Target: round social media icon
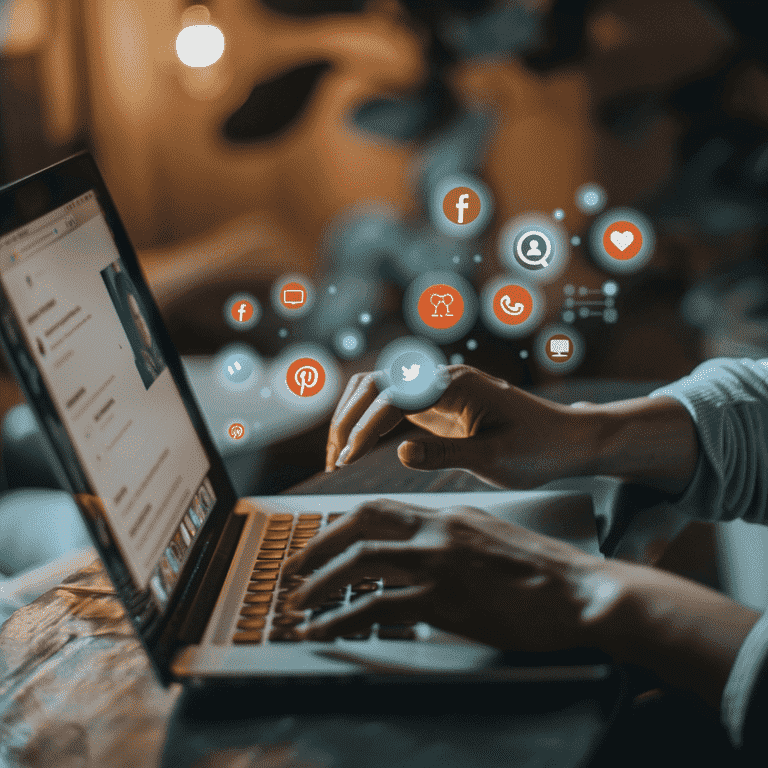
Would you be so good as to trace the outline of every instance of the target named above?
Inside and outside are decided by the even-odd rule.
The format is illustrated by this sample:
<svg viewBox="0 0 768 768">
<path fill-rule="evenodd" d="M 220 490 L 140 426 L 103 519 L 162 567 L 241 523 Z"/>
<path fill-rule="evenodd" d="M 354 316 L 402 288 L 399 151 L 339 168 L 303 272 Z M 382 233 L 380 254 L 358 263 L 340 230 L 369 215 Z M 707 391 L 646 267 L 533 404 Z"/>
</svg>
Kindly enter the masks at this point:
<svg viewBox="0 0 768 768">
<path fill-rule="evenodd" d="M 231 308 L 230 313 L 233 318 L 237 323 L 242 324 L 248 323 L 254 315 L 254 309 L 253 304 L 246 300 L 242 300 L 242 301 L 234 303 Z"/>
<path fill-rule="evenodd" d="M 525 268 L 531 270 L 539 270 L 547 268 L 552 254 L 552 244 L 550 239 L 544 232 L 537 230 L 528 230 L 521 233 L 516 240 L 514 255 L 518 263 Z"/>
<path fill-rule="evenodd" d="M 628 208 L 619 208 L 606 211 L 594 223 L 590 232 L 590 250 L 595 259 L 606 271 L 618 274 L 627 274 L 636 272 L 645 266 L 651 257 L 655 248 L 655 233 L 650 220 L 638 211 Z"/>
<path fill-rule="evenodd" d="M 286 384 L 292 393 L 300 397 L 310 397 L 316 395 L 322 390 L 326 376 L 323 366 L 316 359 L 305 357 L 294 361 L 289 365 L 286 376 Z"/>
<path fill-rule="evenodd" d="M 417 349 L 404 351 L 395 358 L 390 367 L 389 374 L 392 385 L 405 393 L 414 395 L 427 390 L 433 385 L 437 367 L 433 359 L 428 355 Z"/>
<path fill-rule="evenodd" d="M 612 222 L 605 230 L 603 234 L 603 247 L 605 251 L 611 258 L 623 261 L 631 259 L 638 255 L 643 245 L 643 237 L 641 231 L 634 223 L 624 220 Z"/>
<path fill-rule="evenodd" d="M 452 224 L 463 225 L 471 224 L 481 214 L 482 202 L 480 197 L 475 190 L 467 186 L 457 186 L 449 191 L 443 198 L 443 213 Z"/>
<path fill-rule="evenodd" d="M 225 358 L 222 364 L 222 373 L 225 380 L 230 383 L 238 385 L 245 384 L 253 375 L 255 371 L 255 365 L 251 356 L 244 353 L 234 353 Z"/>
<path fill-rule="evenodd" d="M 376 370 L 383 375 L 383 379 L 375 380 L 376 386 L 395 406 L 408 410 L 426 408 L 438 401 L 450 382 L 445 366 L 446 360 L 444 355 L 439 349 L 428 342 L 412 337 L 401 337 L 385 347 L 377 360 Z"/>
<path fill-rule="evenodd" d="M 227 431 L 228 436 L 233 440 L 239 440 L 245 437 L 246 431 L 245 425 L 239 422 L 233 422 L 228 426 Z"/>
<path fill-rule="evenodd" d="M 525 322 L 531 315 L 533 308 L 533 298 L 530 292 L 520 285 L 510 284 L 499 289 L 493 299 L 493 308 L 494 314 L 498 320 L 506 325 L 518 325 Z"/>
<path fill-rule="evenodd" d="M 240 331 L 248 330 L 256 325 L 260 319 L 262 313 L 261 306 L 257 300 L 251 295 L 247 293 L 239 293 L 229 298 L 225 304 L 224 309 L 224 318 L 228 325 L 234 329 Z"/>
<path fill-rule="evenodd" d="M 459 291 L 448 284 L 433 284 L 421 293 L 417 305 L 417 310 L 420 318 L 429 328 L 442 329 L 451 328 L 460 321 L 464 313 L 464 301 Z"/>
<path fill-rule="evenodd" d="M 546 340 L 545 349 L 545 353 L 550 360 L 555 363 L 564 363 L 572 358 L 574 351 L 574 340 L 565 334 L 559 333 L 551 336 Z"/>
<path fill-rule="evenodd" d="M 280 302 L 284 308 L 290 310 L 299 309 L 306 304 L 308 297 L 308 292 L 306 287 L 301 283 L 292 281 L 282 285 L 280 292 Z"/>
<path fill-rule="evenodd" d="M 452 238 L 467 239 L 479 236 L 488 224 L 493 214 L 493 197 L 488 187 L 478 178 L 469 174 L 453 174 L 442 178 L 438 181 L 428 183 L 429 210 L 431 221 L 441 233 Z"/>
</svg>

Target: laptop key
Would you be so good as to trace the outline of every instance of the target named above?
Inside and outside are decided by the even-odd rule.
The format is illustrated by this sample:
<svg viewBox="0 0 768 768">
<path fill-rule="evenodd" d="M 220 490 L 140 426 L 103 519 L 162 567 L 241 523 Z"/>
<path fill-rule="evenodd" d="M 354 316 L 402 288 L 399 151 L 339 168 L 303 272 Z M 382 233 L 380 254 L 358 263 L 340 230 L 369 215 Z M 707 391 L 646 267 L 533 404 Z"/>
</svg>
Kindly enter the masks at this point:
<svg viewBox="0 0 768 768">
<path fill-rule="evenodd" d="M 299 516 L 299 521 L 307 521 L 312 520 L 312 521 L 316 520 L 318 521 L 322 519 L 322 514 L 318 513 L 301 513 Z"/>
<path fill-rule="evenodd" d="M 262 569 L 255 569 L 250 576 L 250 580 L 254 580 L 267 581 L 267 580 L 276 581 L 278 577 L 279 573 L 277 570 L 271 571 L 266 571 Z"/>
<path fill-rule="evenodd" d="M 237 628 L 245 630 L 259 630 L 264 628 L 266 623 L 266 618 L 248 618 L 246 619 L 242 619 L 237 622 Z"/>
<path fill-rule="evenodd" d="M 235 632 L 232 639 L 234 643 L 243 643 L 252 644 L 261 642 L 263 635 L 261 631 L 255 630 L 244 630 Z"/>
<path fill-rule="evenodd" d="M 256 603 L 270 603 L 272 600 L 272 593 L 250 593 L 250 592 L 245 595 L 244 600 L 245 603 L 253 604 Z"/>
<path fill-rule="evenodd" d="M 260 561 L 277 560 L 282 559 L 284 555 L 284 551 L 260 551 L 257 557 L 257 565 Z"/>
<path fill-rule="evenodd" d="M 245 605 L 241 607 L 240 615 L 246 617 L 253 617 L 266 616 L 269 612 L 269 605 L 254 604 L 252 605 Z"/>
<path fill-rule="evenodd" d="M 287 513 L 276 513 L 269 516 L 269 522 L 290 522 L 294 519 L 294 515 Z"/>
<path fill-rule="evenodd" d="M 284 531 L 267 531 L 263 537 L 265 541 L 279 541 L 286 540 L 290 537 L 290 533 L 289 529 Z"/>
<path fill-rule="evenodd" d="M 264 541 L 260 547 L 260 552 L 266 550 L 278 550 L 285 549 L 288 545 L 288 541 Z"/>
<path fill-rule="evenodd" d="M 274 591 L 276 582 L 266 582 L 250 581 L 247 587 L 247 592 L 268 592 L 270 593 Z"/>
</svg>

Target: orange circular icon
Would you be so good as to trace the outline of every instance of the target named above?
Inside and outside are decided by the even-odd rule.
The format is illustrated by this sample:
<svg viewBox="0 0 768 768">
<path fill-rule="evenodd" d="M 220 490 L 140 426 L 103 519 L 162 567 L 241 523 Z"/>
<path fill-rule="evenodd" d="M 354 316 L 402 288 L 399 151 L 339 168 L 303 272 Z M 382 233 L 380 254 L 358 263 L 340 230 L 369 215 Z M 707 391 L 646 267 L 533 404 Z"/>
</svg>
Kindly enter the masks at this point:
<svg viewBox="0 0 768 768">
<path fill-rule="evenodd" d="M 299 282 L 288 282 L 281 287 L 279 299 L 282 306 L 288 309 L 298 309 L 304 306 L 307 301 L 307 288 Z"/>
<path fill-rule="evenodd" d="M 290 391 L 294 394 L 301 397 L 310 397 L 320 392 L 324 386 L 326 375 L 323 367 L 318 361 L 311 358 L 300 358 L 291 363 L 286 373 L 286 383 Z"/>
<path fill-rule="evenodd" d="M 237 322 L 242 323 L 246 323 L 250 321 L 254 313 L 254 308 L 250 301 L 244 300 L 233 302 L 230 312 L 233 319 Z"/>
<path fill-rule="evenodd" d="M 462 225 L 471 223 L 479 216 L 481 209 L 481 200 L 478 194 L 471 187 L 462 186 L 450 190 L 445 196 L 443 200 L 443 211 L 447 219 L 454 224 Z"/>
<path fill-rule="evenodd" d="M 603 235 L 603 248 L 609 256 L 617 260 L 628 260 L 636 257 L 643 245 L 643 238 L 640 229 L 630 221 L 623 220 L 611 223 L 606 229 Z"/>
<path fill-rule="evenodd" d="M 530 317 L 533 309 L 533 297 L 526 289 L 519 285 L 511 284 L 500 288 L 493 298 L 493 310 L 497 319 L 506 325 L 517 325 L 522 323 Z"/>
<path fill-rule="evenodd" d="M 243 424 L 239 423 L 232 423 L 228 428 L 228 433 L 231 438 L 235 440 L 241 439 L 245 434 L 245 428 Z"/>
<path fill-rule="evenodd" d="M 462 318 L 464 311 L 464 301 L 460 293 L 454 287 L 444 284 L 435 284 L 426 289 L 421 295 L 418 301 L 417 310 L 422 321 L 428 326 L 435 329 L 445 329 L 453 327 Z"/>
</svg>

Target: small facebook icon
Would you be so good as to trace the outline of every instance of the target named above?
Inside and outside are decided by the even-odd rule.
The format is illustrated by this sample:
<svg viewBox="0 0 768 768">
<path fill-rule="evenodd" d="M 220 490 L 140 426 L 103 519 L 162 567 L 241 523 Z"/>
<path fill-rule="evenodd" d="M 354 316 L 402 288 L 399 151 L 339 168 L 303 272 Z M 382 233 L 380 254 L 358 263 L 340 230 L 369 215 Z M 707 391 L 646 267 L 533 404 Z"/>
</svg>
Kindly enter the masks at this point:
<svg viewBox="0 0 768 768">
<path fill-rule="evenodd" d="M 261 316 L 260 307 L 256 299 L 246 293 L 231 297 L 228 301 L 225 310 L 225 318 L 228 324 L 233 328 L 240 331 L 247 330 L 255 325 Z"/>
</svg>

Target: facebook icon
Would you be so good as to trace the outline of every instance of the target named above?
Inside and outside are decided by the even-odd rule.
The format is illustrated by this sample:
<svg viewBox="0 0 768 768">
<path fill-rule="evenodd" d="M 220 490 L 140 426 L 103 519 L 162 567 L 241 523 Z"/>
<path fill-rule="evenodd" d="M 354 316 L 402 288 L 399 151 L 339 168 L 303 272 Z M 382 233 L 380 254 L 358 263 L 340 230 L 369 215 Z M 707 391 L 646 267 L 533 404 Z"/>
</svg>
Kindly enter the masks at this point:
<svg viewBox="0 0 768 768">
<path fill-rule="evenodd" d="M 260 318 L 261 310 L 259 303 L 254 297 L 246 294 L 239 294 L 236 296 L 231 297 L 227 303 L 225 311 L 225 319 L 230 326 L 237 330 L 246 330 L 253 327 L 257 323 Z"/>
</svg>

